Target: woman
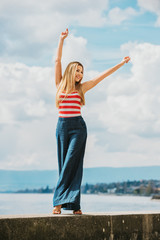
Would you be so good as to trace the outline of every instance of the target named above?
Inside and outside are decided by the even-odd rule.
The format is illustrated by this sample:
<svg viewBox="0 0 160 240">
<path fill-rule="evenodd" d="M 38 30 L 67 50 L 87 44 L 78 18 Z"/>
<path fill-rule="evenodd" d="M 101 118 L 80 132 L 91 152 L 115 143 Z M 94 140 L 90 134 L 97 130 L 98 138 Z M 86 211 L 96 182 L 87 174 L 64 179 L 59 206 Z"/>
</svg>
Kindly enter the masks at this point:
<svg viewBox="0 0 160 240">
<path fill-rule="evenodd" d="M 61 207 L 65 210 L 73 210 L 73 214 L 82 214 L 80 203 L 80 199 L 81 183 L 83 171 L 83 161 L 85 150 L 87 135 L 87 129 L 86 124 L 84 120 L 81 115 L 81 107 L 85 105 L 85 101 L 84 94 L 89 90 L 96 86 L 102 80 L 117 70 L 131 59 L 129 57 L 125 57 L 120 63 L 113 67 L 105 71 L 98 76 L 89 81 L 81 83 L 83 78 L 83 65 L 78 62 L 73 62 L 69 63 L 65 71 L 63 77 L 61 67 L 62 49 L 64 40 L 68 35 L 68 28 L 66 31 L 61 33 L 55 63 L 55 82 L 57 90 L 56 99 L 56 105 L 59 109 L 59 116 L 56 130 L 57 148 L 58 157 L 59 177 L 57 185 L 55 189 L 53 200 L 53 214 L 61 214 Z"/>
</svg>

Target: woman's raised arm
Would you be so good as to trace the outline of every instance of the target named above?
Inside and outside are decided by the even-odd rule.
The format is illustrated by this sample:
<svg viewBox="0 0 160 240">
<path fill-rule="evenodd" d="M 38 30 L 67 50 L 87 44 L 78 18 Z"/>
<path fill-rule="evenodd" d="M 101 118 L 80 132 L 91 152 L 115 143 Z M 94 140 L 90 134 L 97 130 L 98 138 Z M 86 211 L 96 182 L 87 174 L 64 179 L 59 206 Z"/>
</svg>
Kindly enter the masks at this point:
<svg viewBox="0 0 160 240">
<path fill-rule="evenodd" d="M 58 46 L 57 53 L 55 60 L 55 82 L 57 89 L 58 87 L 58 86 L 62 78 L 62 67 L 61 65 L 62 51 L 64 39 L 68 36 L 68 29 L 66 29 L 66 31 L 61 33 Z"/>
<path fill-rule="evenodd" d="M 103 72 L 99 75 L 93 79 L 89 81 L 87 81 L 83 83 L 82 84 L 82 89 L 84 93 L 86 92 L 95 86 L 101 81 L 105 78 L 110 75 L 114 72 L 116 71 L 122 66 L 126 63 L 128 63 L 130 59 L 130 57 L 126 56 L 128 57 L 124 57 L 122 61 L 120 63 L 113 67 Z"/>
</svg>

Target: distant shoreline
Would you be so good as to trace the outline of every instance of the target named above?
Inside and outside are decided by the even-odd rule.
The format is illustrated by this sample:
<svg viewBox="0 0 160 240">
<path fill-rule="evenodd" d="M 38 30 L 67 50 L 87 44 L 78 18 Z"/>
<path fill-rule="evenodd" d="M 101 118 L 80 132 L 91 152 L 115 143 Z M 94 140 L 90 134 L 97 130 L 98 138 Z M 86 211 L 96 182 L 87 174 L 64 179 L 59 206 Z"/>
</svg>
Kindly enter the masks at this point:
<svg viewBox="0 0 160 240">
<path fill-rule="evenodd" d="M 153 199 L 152 196 L 142 195 L 126 194 L 121 194 L 105 193 L 82 193 L 82 195 L 92 195 L 107 196 L 115 196 L 119 197 L 123 196 L 138 197 L 144 197 L 151 198 L 151 199 L 156 201 L 160 201 L 160 199 Z M 31 192 L 12 192 L 6 191 L 8 192 L 0 192 L 0 194 L 18 194 L 16 195 L 21 194 L 44 194 L 42 195 L 47 194 L 55 194 L 53 193 L 45 193 L 33 192 L 35 193 Z"/>
<path fill-rule="evenodd" d="M 98 183 L 94 184 L 86 183 L 83 185 L 81 185 L 81 194 L 90 194 L 103 195 L 112 196 L 110 195 L 117 196 L 148 196 L 153 198 L 154 199 L 160 199 L 160 180 L 141 180 L 137 181 L 133 180 L 135 181 L 114 182 L 110 183 Z M 12 193 L 16 194 L 21 193 L 26 194 L 28 193 L 33 194 L 37 193 L 46 194 L 50 193 L 54 195 L 55 187 L 50 188 L 48 184 L 46 187 L 32 188 L 26 187 L 25 189 L 13 190 L 1 190 L 0 193 Z"/>
</svg>

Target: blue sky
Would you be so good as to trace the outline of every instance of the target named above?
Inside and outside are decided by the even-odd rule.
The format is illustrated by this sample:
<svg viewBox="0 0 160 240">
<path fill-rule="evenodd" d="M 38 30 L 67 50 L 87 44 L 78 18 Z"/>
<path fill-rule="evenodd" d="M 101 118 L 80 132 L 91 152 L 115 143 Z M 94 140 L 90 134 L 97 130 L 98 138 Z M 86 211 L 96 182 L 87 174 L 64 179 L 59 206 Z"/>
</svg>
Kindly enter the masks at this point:
<svg viewBox="0 0 160 240">
<path fill-rule="evenodd" d="M 160 100 L 159 66 L 160 62 L 160 0 L 137 0 L 133 1 L 121 0 L 85 0 L 78 2 L 73 0 L 49 1 L 23 1 L 17 0 L 13 3 L 11 0 L 1 2 L 0 8 L 1 24 L 0 55 L 0 79 L 1 83 L 0 96 L 0 111 L 1 115 L 0 126 L 0 159 L 1 169 L 29 170 L 34 169 L 58 169 L 56 146 L 55 129 L 58 117 L 58 111 L 55 106 L 55 99 L 56 89 L 54 83 L 54 59 L 60 33 L 68 27 L 69 35 L 64 44 L 62 61 L 63 71 L 70 60 L 78 60 L 82 62 L 85 68 L 84 81 L 88 80 L 103 71 L 117 64 L 127 55 L 131 56 L 131 61 L 116 72 L 101 82 L 93 89 L 86 93 L 86 106 L 82 108 L 82 114 L 87 124 L 88 132 L 87 147 L 84 162 L 84 167 L 95 167 L 110 166 L 115 167 L 160 165 L 160 112 L 159 108 Z"/>
</svg>

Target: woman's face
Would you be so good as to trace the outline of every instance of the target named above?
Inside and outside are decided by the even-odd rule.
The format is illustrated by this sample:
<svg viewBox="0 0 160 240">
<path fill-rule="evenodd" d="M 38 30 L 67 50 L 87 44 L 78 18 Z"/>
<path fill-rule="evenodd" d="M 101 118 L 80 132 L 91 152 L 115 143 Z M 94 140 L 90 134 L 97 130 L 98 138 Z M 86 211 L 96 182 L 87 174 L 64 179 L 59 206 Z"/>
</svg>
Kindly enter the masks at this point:
<svg viewBox="0 0 160 240">
<path fill-rule="evenodd" d="M 81 81 L 81 80 L 83 77 L 83 70 L 82 66 L 78 65 L 76 70 L 75 77 L 75 82 L 77 82 Z"/>
</svg>

